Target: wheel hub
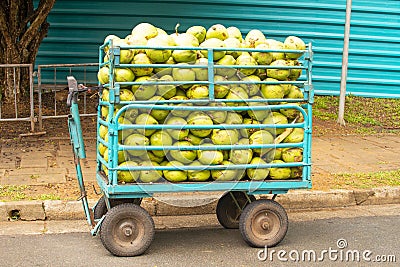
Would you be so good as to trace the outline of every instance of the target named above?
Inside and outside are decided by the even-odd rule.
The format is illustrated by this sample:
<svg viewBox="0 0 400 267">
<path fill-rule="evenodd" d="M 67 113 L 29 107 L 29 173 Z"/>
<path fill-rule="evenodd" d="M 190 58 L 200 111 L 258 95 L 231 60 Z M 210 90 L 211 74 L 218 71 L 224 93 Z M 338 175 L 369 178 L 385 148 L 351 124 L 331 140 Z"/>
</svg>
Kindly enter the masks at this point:
<svg viewBox="0 0 400 267">
<path fill-rule="evenodd" d="M 127 237 L 131 236 L 133 232 L 133 230 L 131 226 L 126 226 L 124 227 L 123 227 L 122 231 L 125 235 Z"/>
<path fill-rule="evenodd" d="M 269 230 L 270 226 L 268 222 L 263 222 L 261 226 L 263 230 Z"/>
<path fill-rule="evenodd" d="M 252 226 L 253 232 L 258 238 L 263 239 L 270 239 L 274 236 L 276 235 L 280 228 L 280 224 L 279 219 L 276 214 L 263 211 L 264 212 L 260 212 L 254 216 Z"/>
<path fill-rule="evenodd" d="M 140 228 L 134 220 L 128 219 L 124 219 L 116 226 L 115 231 L 115 235 L 117 242 L 118 242 L 122 245 L 131 243 L 132 241 L 136 239 L 139 234 L 140 230 Z"/>
</svg>

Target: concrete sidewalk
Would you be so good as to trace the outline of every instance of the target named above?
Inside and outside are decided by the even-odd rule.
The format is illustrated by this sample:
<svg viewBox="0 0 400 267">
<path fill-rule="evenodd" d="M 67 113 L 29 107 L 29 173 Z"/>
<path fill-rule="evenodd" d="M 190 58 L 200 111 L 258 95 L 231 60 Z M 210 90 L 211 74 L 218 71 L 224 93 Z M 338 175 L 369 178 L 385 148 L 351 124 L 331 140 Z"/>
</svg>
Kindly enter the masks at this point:
<svg viewBox="0 0 400 267">
<path fill-rule="evenodd" d="M 345 173 L 371 172 L 400 169 L 400 161 L 397 156 L 400 149 L 400 136 L 394 135 L 374 135 L 372 136 L 357 136 L 313 137 L 312 156 L 313 165 L 312 170 L 313 175 L 328 173 L 332 174 Z M 7 142 L 1 144 L 0 151 L 2 162 L 0 169 L 0 185 L 43 185 L 66 182 L 68 178 L 76 176 L 71 147 L 68 139 L 54 139 L 48 140 L 40 139 L 35 141 Z M 289 209 L 315 209 L 356 205 L 361 204 L 400 203 L 400 188 L 378 188 L 369 190 L 340 190 L 325 192 L 298 190 L 278 197 L 278 201 Z M 57 219 L 75 219 L 84 217 L 80 202 L 51 201 L 22 201 L 24 202 L 0 203 L 0 221 L 8 219 L 10 210 L 19 210 L 21 214 L 21 219 L 30 220 Z M 210 213 L 214 212 L 217 197 L 211 195 L 202 200 L 208 203 L 200 208 L 177 208 L 153 199 L 142 203 L 152 215 L 166 215 Z M 83 174 L 86 181 L 95 181 L 95 161 L 96 145 L 95 140 L 85 140 L 87 159 L 83 161 Z"/>
<path fill-rule="evenodd" d="M 337 174 L 342 173 L 372 172 L 400 169 L 400 161 L 398 157 L 398 151 L 400 151 L 400 136 L 394 135 L 375 135 L 371 136 L 347 136 L 325 137 L 313 137 L 312 144 L 312 174 L 325 173 Z M 61 183 L 65 180 L 67 175 L 76 176 L 70 142 L 66 139 L 59 139 L 41 140 L 37 141 L 13 142 L 0 144 L 0 152 L 2 164 L 0 166 L 0 184 L 15 185 L 33 185 L 53 183 Z M 86 181 L 95 181 L 95 169 L 96 163 L 95 159 L 96 147 L 95 140 L 88 138 L 85 142 L 87 157 L 83 162 L 83 173 Z"/>
<path fill-rule="evenodd" d="M 375 172 L 380 171 L 395 170 L 400 168 L 400 161 L 398 156 L 398 152 L 400 148 L 400 136 L 396 135 L 381 135 L 359 136 L 351 136 L 323 137 L 313 137 L 312 144 L 312 153 L 313 173 L 326 172 L 334 174 L 343 173 Z"/>
</svg>

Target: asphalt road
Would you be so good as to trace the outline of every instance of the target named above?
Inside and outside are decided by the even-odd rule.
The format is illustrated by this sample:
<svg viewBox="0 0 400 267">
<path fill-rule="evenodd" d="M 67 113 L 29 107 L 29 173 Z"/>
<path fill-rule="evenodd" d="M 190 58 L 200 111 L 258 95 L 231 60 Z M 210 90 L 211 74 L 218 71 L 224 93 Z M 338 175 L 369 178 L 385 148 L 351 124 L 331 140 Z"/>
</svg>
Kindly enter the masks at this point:
<svg viewBox="0 0 400 267">
<path fill-rule="evenodd" d="M 149 250 L 142 256 L 130 258 L 114 257 L 103 247 L 98 237 L 93 237 L 88 233 L 45 234 L 27 235 L 0 235 L 0 266 L 194 266 L 294 266 L 364 266 L 377 260 L 398 261 L 390 263 L 380 264 L 380 266 L 397 266 L 400 261 L 400 235 L 398 229 L 400 222 L 400 215 L 396 216 L 366 216 L 350 218 L 344 218 L 314 219 L 290 222 L 289 230 L 284 240 L 277 247 L 264 250 L 249 247 L 242 239 L 238 230 L 227 230 L 220 227 L 164 230 L 157 230 L 155 238 Z M 357 262 L 357 255 L 361 258 Z"/>
</svg>

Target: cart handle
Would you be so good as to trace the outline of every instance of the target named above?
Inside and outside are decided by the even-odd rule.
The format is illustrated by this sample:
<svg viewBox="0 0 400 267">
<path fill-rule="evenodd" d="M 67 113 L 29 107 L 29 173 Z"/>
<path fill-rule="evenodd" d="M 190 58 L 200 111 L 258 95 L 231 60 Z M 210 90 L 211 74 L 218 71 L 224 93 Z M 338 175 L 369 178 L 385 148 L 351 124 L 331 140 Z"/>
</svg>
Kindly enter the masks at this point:
<svg viewBox="0 0 400 267">
<path fill-rule="evenodd" d="M 74 76 L 67 76 L 68 85 L 69 91 L 67 99 L 67 106 L 70 107 L 71 107 L 72 103 L 77 103 L 77 97 L 79 93 L 84 92 L 90 92 L 96 90 L 102 91 L 103 87 L 102 85 L 98 86 L 96 86 L 88 87 L 82 84 L 78 84 Z"/>
</svg>

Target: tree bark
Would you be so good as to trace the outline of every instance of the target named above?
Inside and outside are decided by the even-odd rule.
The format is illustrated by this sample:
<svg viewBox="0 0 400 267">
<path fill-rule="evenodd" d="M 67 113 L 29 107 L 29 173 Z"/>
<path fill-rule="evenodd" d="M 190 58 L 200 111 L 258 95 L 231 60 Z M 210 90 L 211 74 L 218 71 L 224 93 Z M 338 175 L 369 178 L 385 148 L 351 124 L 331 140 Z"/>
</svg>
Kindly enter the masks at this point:
<svg viewBox="0 0 400 267">
<path fill-rule="evenodd" d="M 50 25 L 47 21 L 47 17 L 53 7 L 56 0 L 40 0 L 36 10 L 34 7 L 33 0 L 0 0 L 0 64 L 34 64 L 40 44 L 47 34 Z M 28 68 L 0 68 L 0 96 L 7 102 L 13 100 L 16 94 L 17 99 L 21 99 L 24 94 L 29 91 L 29 72 Z"/>
</svg>

